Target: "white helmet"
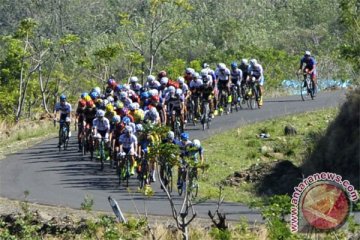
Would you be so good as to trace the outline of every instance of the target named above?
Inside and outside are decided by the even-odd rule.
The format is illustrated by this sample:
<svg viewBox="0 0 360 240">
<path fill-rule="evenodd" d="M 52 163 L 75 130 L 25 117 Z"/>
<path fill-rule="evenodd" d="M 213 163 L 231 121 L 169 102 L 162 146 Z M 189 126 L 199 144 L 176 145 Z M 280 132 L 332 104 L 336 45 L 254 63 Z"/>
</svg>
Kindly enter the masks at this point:
<svg viewBox="0 0 360 240">
<path fill-rule="evenodd" d="M 244 64 L 248 64 L 248 60 L 244 58 L 244 59 L 241 60 L 241 63 Z"/>
<path fill-rule="evenodd" d="M 101 94 L 101 90 L 100 87 L 96 87 L 95 86 L 94 91 L 98 93 L 99 96 Z"/>
<path fill-rule="evenodd" d="M 200 74 L 197 72 L 195 72 L 192 74 L 193 78 L 197 79 L 200 78 Z"/>
<path fill-rule="evenodd" d="M 205 63 L 203 64 L 203 68 L 208 68 L 209 66 L 209 64 Z"/>
<path fill-rule="evenodd" d="M 134 83 L 138 82 L 138 78 L 136 76 L 132 76 L 130 79 L 130 83 Z"/>
<path fill-rule="evenodd" d="M 158 90 L 156 89 L 150 89 L 148 92 L 150 96 L 151 98 L 151 96 L 155 96 L 158 95 Z"/>
<path fill-rule="evenodd" d="M 105 115 L 105 111 L 101 110 L 98 110 L 96 114 L 97 117 L 104 117 Z"/>
<path fill-rule="evenodd" d="M 161 84 L 168 84 L 169 79 L 166 77 L 162 77 L 160 81 Z"/>
<path fill-rule="evenodd" d="M 200 74 L 202 77 L 206 77 L 208 74 L 208 70 L 206 69 L 202 69 L 200 73 Z"/>
<path fill-rule="evenodd" d="M 175 87 L 174 86 L 170 86 L 169 85 L 168 90 L 170 93 L 175 93 L 176 91 Z"/>
<path fill-rule="evenodd" d="M 126 126 L 125 129 L 125 133 L 130 133 L 130 135 L 133 131 L 133 128 L 130 126 Z"/>
<path fill-rule="evenodd" d="M 182 93 L 182 89 L 176 89 L 176 94 L 180 96 L 181 96 L 183 92 Z"/>
<path fill-rule="evenodd" d="M 311 52 L 309 51 L 305 51 L 305 56 L 311 56 Z"/>
<path fill-rule="evenodd" d="M 186 68 L 185 72 L 188 74 L 192 74 L 196 71 L 192 68 Z"/>
<path fill-rule="evenodd" d="M 129 110 L 132 111 L 136 109 L 136 107 L 135 103 L 131 103 L 129 106 Z"/>
<path fill-rule="evenodd" d="M 155 81 L 156 78 L 154 77 L 156 76 L 150 75 L 147 77 L 147 81 L 150 82 Z"/>
<path fill-rule="evenodd" d="M 250 62 L 251 65 L 256 65 L 257 64 L 257 60 L 255 59 L 251 59 Z"/>
<path fill-rule="evenodd" d="M 175 138 L 175 133 L 173 131 L 169 131 L 167 134 L 167 139 L 172 140 Z"/>
<path fill-rule="evenodd" d="M 180 76 L 180 77 L 177 78 L 177 82 L 180 84 L 184 84 L 185 83 L 185 79 L 184 78 Z"/>
<path fill-rule="evenodd" d="M 218 66 L 220 70 L 225 70 L 226 69 L 226 65 L 223 63 L 219 63 Z"/>
<path fill-rule="evenodd" d="M 139 103 L 135 102 L 131 104 L 134 104 L 135 110 L 138 110 L 140 108 Z"/>
<path fill-rule="evenodd" d="M 197 148 L 200 148 L 201 147 L 201 143 L 198 139 L 194 139 L 193 141 L 193 145 Z"/>
</svg>

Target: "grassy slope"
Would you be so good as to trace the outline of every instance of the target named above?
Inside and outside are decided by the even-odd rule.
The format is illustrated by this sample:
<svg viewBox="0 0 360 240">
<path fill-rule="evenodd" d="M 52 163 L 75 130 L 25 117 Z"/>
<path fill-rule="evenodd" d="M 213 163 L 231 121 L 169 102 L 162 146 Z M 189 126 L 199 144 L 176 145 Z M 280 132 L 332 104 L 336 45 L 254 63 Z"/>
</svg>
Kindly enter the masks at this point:
<svg viewBox="0 0 360 240">
<path fill-rule="evenodd" d="M 215 136 L 203 142 L 205 150 L 206 161 L 210 164 L 209 170 L 205 173 L 201 175 L 200 184 L 200 191 L 201 197 L 208 198 L 216 198 L 218 194 L 218 183 L 229 175 L 236 171 L 245 170 L 253 164 L 261 162 L 270 162 L 277 158 L 291 160 L 297 167 L 301 164 L 302 160 L 313 145 L 312 144 L 319 134 L 323 132 L 336 115 L 339 109 L 326 109 L 313 112 L 288 116 L 274 119 L 263 122 L 245 126 Z M 252 189 L 253 185 L 249 183 L 245 183 L 237 187 L 225 187 L 224 194 L 226 201 L 234 201 L 248 203 L 256 198 Z M 284 127 L 289 123 L 297 129 L 298 134 L 295 136 L 284 136 Z M 260 151 L 263 146 L 271 148 L 277 153 L 274 157 Z M 257 137 L 262 131 L 270 134 L 270 139 L 262 139 Z"/>
</svg>

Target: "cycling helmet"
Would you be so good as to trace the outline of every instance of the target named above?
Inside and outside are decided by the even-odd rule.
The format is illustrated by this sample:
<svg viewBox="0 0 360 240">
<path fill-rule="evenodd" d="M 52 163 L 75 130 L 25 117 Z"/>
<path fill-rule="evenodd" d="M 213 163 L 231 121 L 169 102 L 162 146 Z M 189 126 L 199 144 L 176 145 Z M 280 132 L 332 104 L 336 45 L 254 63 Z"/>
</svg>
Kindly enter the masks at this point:
<svg viewBox="0 0 360 240">
<path fill-rule="evenodd" d="M 90 96 L 92 100 L 96 100 L 94 99 L 98 98 L 98 93 L 95 91 L 94 91 L 90 93 Z"/>
<path fill-rule="evenodd" d="M 136 111 L 137 110 L 141 107 L 140 106 L 139 103 L 135 102 L 133 103 Z"/>
<path fill-rule="evenodd" d="M 226 69 L 226 65 L 224 63 L 220 63 L 218 64 L 219 70 L 225 70 Z"/>
<path fill-rule="evenodd" d="M 196 82 L 196 86 L 199 86 L 203 84 L 203 80 L 201 79 L 197 79 Z"/>
<path fill-rule="evenodd" d="M 154 107 L 152 107 L 149 111 L 150 116 L 154 119 L 157 117 L 158 113 L 156 108 Z"/>
<path fill-rule="evenodd" d="M 108 112 L 113 112 L 114 110 L 114 109 L 113 105 L 109 103 L 110 104 L 105 105 L 105 110 Z"/>
<path fill-rule="evenodd" d="M 205 63 L 203 63 L 203 68 L 208 68 L 209 66 L 209 64 Z"/>
<path fill-rule="evenodd" d="M 130 79 L 130 83 L 134 83 L 138 82 L 138 78 L 136 76 L 132 76 Z"/>
<path fill-rule="evenodd" d="M 86 99 L 84 98 L 89 95 L 88 94 L 87 92 L 83 92 L 81 95 L 81 98 L 84 99 Z"/>
<path fill-rule="evenodd" d="M 149 98 L 149 93 L 147 90 L 146 92 L 142 92 L 140 96 L 140 98 L 144 100 L 145 99 Z"/>
<path fill-rule="evenodd" d="M 184 78 L 180 76 L 180 77 L 177 78 L 177 82 L 180 84 L 184 84 L 185 83 L 185 79 Z"/>
<path fill-rule="evenodd" d="M 185 141 L 189 139 L 189 134 L 185 132 L 183 132 L 182 134 L 181 132 L 180 139 L 184 141 Z"/>
<path fill-rule="evenodd" d="M 174 140 L 175 136 L 175 133 L 173 131 L 169 131 L 167 134 L 167 139 L 172 140 Z"/>
<path fill-rule="evenodd" d="M 305 51 L 304 57 L 305 56 L 311 56 L 311 52 L 309 51 Z"/>
<path fill-rule="evenodd" d="M 127 98 L 127 93 L 125 92 L 121 92 L 120 95 L 120 99 L 124 99 Z"/>
<path fill-rule="evenodd" d="M 128 125 L 131 121 L 131 119 L 127 116 L 125 116 L 125 118 L 124 116 L 122 120 L 124 124 Z"/>
<path fill-rule="evenodd" d="M 63 93 L 60 97 L 60 102 L 65 102 L 66 101 L 66 97 Z"/>
<path fill-rule="evenodd" d="M 256 65 L 257 64 L 257 60 L 255 59 L 251 59 L 250 62 L 251 65 Z"/>
<path fill-rule="evenodd" d="M 244 64 L 248 64 L 248 60 L 244 58 L 244 59 L 241 60 L 241 63 Z"/>
<path fill-rule="evenodd" d="M 101 90 L 100 87 L 96 87 L 95 86 L 94 91 L 98 93 L 99 96 L 101 94 Z"/>
<path fill-rule="evenodd" d="M 107 84 L 110 86 L 114 85 L 115 83 L 116 85 L 116 81 L 114 79 L 110 78 L 109 80 L 108 78 Z"/>
<path fill-rule="evenodd" d="M 159 72 L 158 77 L 160 79 L 166 77 L 167 75 L 166 71 L 163 70 Z"/>
<path fill-rule="evenodd" d="M 79 100 L 78 105 L 79 107 L 84 108 L 86 105 L 86 101 L 84 99 L 80 99 L 82 100 Z"/>
<path fill-rule="evenodd" d="M 198 72 L 194 72 L 192 75 L 192 77 L 196 79 L 200 78 L 200 74 Z"/>
<path fill-rule="evenodd" d="M 142 125 L 143 124 L 136 124 L 135 128 L 137 132 L 141 132 L 145 130 L 144 129 Z"/>
<path fill-rule="evenodd" d="M 188 74 L 192 74 L 196 71 L 192 68 L 186 68 L 185 73 Z"/>
<path fill-rule="evenodd" d="M 121 109 L 125 106 L 124 105 L 121 101 L 117 101 L 116 103 L 115 101 L 115 105 L 116 109 Z"/>
<path fill-rule="evenodd" d="M 166 77 L 162 77 L 160 81 L 161 84 L 164 85 L 168 84 L 169 79 Z"/>
<path fill-rule="evenodd" d="M 207 76 L 208 74 L 208 70 L 206 69 L 202 69 L 200 73 L 200 74 L 203 78 Z"/>
<path fill-rule="evenodd" d="M 120 109 L 120 115 L 125 116 L 128 114 L 128 109 L 125 107 L 124 107 Z"/>
<path fill-rule="evenodd" d="M 199 140 L 198 139 L 194 139 L 193 142 L 194 147 L 199 148 L 201 147 L 201 144 Z"/>
<path fill-rule="evenodd" d="M 110 97 L 107 97 L 108 102 L 110 103 L 114 103 L 114 98 L 112 96 L 108 96 Z"/>
<path fill-rule="evenodd" d="M 155 77 L 153 75 L 149 75 L 147 78 L 147 82 L 151 82 L 155 81 Z"/>
<path fill-rule="evenodd" d="M 136 109 L 136 105 L 135 107 L 134 103 L 131 103 L 129 106 L 129 110 L 132 111 L 134 111 Z"/>
<path fill-rule="evenodd" d="M 112 119 L 112 122 L 116 124 L 120 122 L 121 121 L 121 117 L 118 115 L 114 115 Z"/>
<path fill-rule="evenodd" d="M 159 96 L 157 95 L 151 97 L 151 101 L 155 102 L 159 102 L 160 100 Z"/>
<path fill-rule="evenodd" d="M 127 134 L 131 134 L 133 131 L 132 127 L 130 126 L 126 126 L 124 132 Z"/>
<path fill-rule="evenodd" d="M 102 117 L 106 116 L 105 115 L 105 111 L 101 110 L 97 110 L 96 116 L 101 118 Z"/>
<path fill-rule="evenodd" d="M 183 92 L 182 93 L 182 89 L 176 89 L 176 94 L 179 96 L 181 96 Z"/>
<path fill-rule="evenodd" d="M 86 102 L 86 106 L 89 108 L 91 108 L 95 107 L 95 105 L 93 101 L 91 100 L 90 100 Z"/>
<path fill-rule="evenodd" d="M 176 90 L 174 86 L 169 86 L 168 91 L 173 94 L 177 91 Z"/>
<path fill-rule="evenodd" d="M 118 92 L 122 90 L 123 86 L 121 84 L 117 84 L 115 88 L 115 91 Z"/>
<path fill-rule="evenodd" d="M 109 104 L 109 101 L 107 99 L 101 100 L 99 98 L 99 102 L 98 100 L 99 104 L 100 104 L 105 107 L 105 106 Z"/>
<path fill-rule="evenodd" d="M 237 66 L 237 62 L 232 62 L 231 64 L 231 68 L 235 69 L 236 67 L 237 69 L 238 64 Z"/>
</svg>

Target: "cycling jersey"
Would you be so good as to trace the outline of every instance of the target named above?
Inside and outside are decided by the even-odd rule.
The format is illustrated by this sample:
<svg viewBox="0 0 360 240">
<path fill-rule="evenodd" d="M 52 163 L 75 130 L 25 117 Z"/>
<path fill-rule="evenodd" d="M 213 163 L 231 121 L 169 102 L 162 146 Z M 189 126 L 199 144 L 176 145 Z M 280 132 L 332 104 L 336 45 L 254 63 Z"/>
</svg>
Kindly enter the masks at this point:
<svg viewBox="0 0 360 240">
<path fill-rule="evenodd" d="M 259 79 L 259 84 L 262 86 L 264 83 L 263 69 L 261 65 L 259 64 L 257 64 L 253 66 L 250 65 L 248 69 L 248 73 L 253 77 L 255 77 L 258 81 Z"/>
<path fill-rule="evenodd" d="M 157 89 L 161 86 L 160 82 L 155 80 L 156 81 L 150 82 L 152 83 L 148 82 L 145 84 L 145 88 L 153 89 Z"/>
<path fill-rule="evenodd" d="M 220 82 L 221 81 L 229 81 L 230 71 L 227 67 L 226 69 L 222 71 L 219 69 L 217 69 L 216 74 L 216 75 Z"/>
<path fill-rule="evenodd" d="M 92 126 L 93 121 L 96 117 L 96 110 L 97 112 L 96 108 L 86 108 L 84 111 L 85 120 L 87 124 L 88 125 Z"/>
<path fill-rule="evenodd" d="M 248 70 L 249 66 L 250 65 L 241 63 L 239 67 L 239 68 L 242 72 L 242 80 L 246 80 L 246 79 L 248 75 Z"/>
<path fill-rule="evenodd" d="M 135 145 L 137 145 L 137 137 L 133 134 L 132 133 L 129 137 L 127 134 L 121 134 L 119 138 L 119 143 L 124 147 L 122 148 L 127 150 L 134 151 L 135 151 L 134 146 Z"/>
<path fill-rule="evenodd" d="M 68 120 L 70 121 L 70 117 L 71 117 L 70 113 L 72 109 L 70 104 L 67 102 L 63 103 L 65 104 L 60 103 L 56 103 L 55 107 L 55 111 L 58 112 L 59 110 L 60 114 L 60 119 L 61 121 L 65 121 L 67 117 L 69 118 Z"/>
<path fill-rule="evenodd" d="M 213 87 L 208 85 L 209 84 L 203 84 L 199 89 L 199 90 L 201 93 L 201 98 L 204 100 L 209 100 L 210 96 L 213 95 L 214 91 Z"/>
<path fill-rule="evenodd" d="M 304 63 L 306 64 L 305 67 L 307 69 L 312 70 L 317 63 L 315 59 L 312 57 L 308 58 L 305 57 L 301 58 L 300 67 L 301 69 Z"/>
<path fill-rule="evenodd" d="M 110 124 L 108 119 L 104 117 L 102 120 L 98 118 L 95 118 L 93 121 L 93 128 L 97 129 L 99 131 L 103 131 L 110 130 Z"/>
<path fill-rule="evenodd" d="M 233 84 L 237 84 L 237 85 L 241 82 L 242 78 L 242 71 L 240 69 L 236 68 L 235 70 L 231 70 L 231 80 Z"/>
<path fill-rule="evenodd" d="M 76 111 L 76 114 L 78 118 L 78 123 L 79 125 L 83 123 L 84 120 L 85 122 L 85 117 L 84 115 L 85 109 L 80 107 L 78 107 Z"/>
</svg>

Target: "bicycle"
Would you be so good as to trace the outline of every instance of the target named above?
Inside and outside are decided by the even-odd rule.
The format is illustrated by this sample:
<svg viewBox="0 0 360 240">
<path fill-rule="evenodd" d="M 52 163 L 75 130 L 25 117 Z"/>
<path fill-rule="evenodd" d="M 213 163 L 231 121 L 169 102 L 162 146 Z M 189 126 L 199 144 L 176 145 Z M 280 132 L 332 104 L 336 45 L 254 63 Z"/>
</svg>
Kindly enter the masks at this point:
<svg viewBox="0 0 360 240">
<path fill-rule="evenodd" d="M 161 162 L 160 160 L 160 177 L 161 179 L 170 194 L 172 191 L 173 181 L 172 166 L 169 162 L 164 159 L 163 158 Z"/>
<path fill-rule="evenodd" d="M 233 108 L 235 108 L 236 112 L 239 110 L 239 104 L 238 97 L 239 99 L 238 92 L 238 86 L 236 84 L 232 84 L 231 87 L 231 106 L 230 111 L 233 112 Z"/>
<path fill-rule="evenodd" d="M 59 123 L 61 127 L 59 129 L 59 144 L 58 146 L 60 152 L 62 147 L 63 147 L 63 150 L 67 150 L 69 139 L 69 124 L 63 120 L 58 121 L 54 120 L 54 125 L 55 127 L 57 121 Z"/>
<path fill-rule="evenodd" d="M 92 129 L 89 127 L 90 128 L 86 128 L 85 133 L 85 138 L 84 151 L 90 153 L 90 159 L 92 162 L 93 158 L 95 147 L 94 141 L 92 133 Z"/>
<path fill-rule="evenodd" d="M 98 141 L 97 148 L 98 146 L 98 157 L 100 160 L 101 166 L 101 170 L 105 169 L 104 168 L 104 163 L 106 159 L 105 146 L 105 140 L 107 140 L 103 137 L 97 139 Z"/>
<path fill-rule="evenodd" d="M 120 185 L 122 180 L 125 181 L 127 188 L 129 185 L 129 181 L 131 174 L 130 175 L 131 161 L 131 157 L 132 157 L 129 153 L 125 154 L 124 152 L 120 152 L 119 155 L 120 155 L 118 160 L 117 169 L 117 173 L 119 181 L 119 185 Z"/>
<path fill-rule="evenodd" d="M 202 128 L 203 130 L 211 128 L 210 127 L 211 118 L 209 117 L 210 113 L 210 104 L 208 99 L 204 99 L 202 102 L 201 113 L 202 113 L 201 118 Z"/>
<path fill-rule="evenodd" d="M 139 159 L 138 163 L 138 167 L 137 171 L 138 173 L 137 177 L 139 181 L 139 189 L 142 189 L 145 185 L 149 185 L 151 181 L 150 180 L 150 168 L 148 160 L 146 151 L 142 150 L 142 153 L 140 158 Z"/>
<path fill-rule="evenodd" d="M 186 191 L 189 195 L 191 199 L 197 198 L 199 187 L 197 179 L 197 167 L 195 166 L 189 166 L 183 159 L 182 162 L 180 166 L 179 174 L 178 187 L 178 192 L 179 196 L 183 196 L 181 195 Z"/>
<path fill-rule="evenodd" d="M 304 73 L 304 79 L 300 84 L 300 92 L 302 100 L 305 101 L 310 96 L 312 100 L 314 99 L 315 87 L 314 81 L 311 79 L 311 75 L 307 73 Z M 297 74 L 298 76 L 299 79 L 299 74 Z"/>
<path fill-rule="evenodd" d="M 230 113 L 230 109 L 231 107 L 229 103 L 228 105 L 229 99 L 229 98 L 228 94 L 227 89 L 223 88 L 220 90 L 219 97 L 219 108 L 220 116 L 222 115 L 225 110 L 226 115 Z"/>
<path fill-rule="evenodd" d="M 253 81 L 249 82 L 246 83 L 244 89 L 245 97 L 244 95 L 243 101 L 245 100 L 247 104 L 247 107 L 251 109 L 255 109 L 259 107 L 255 106 L 258 104 L 258 93 L 256 84 L 253 79 Z"/>
</svg>

